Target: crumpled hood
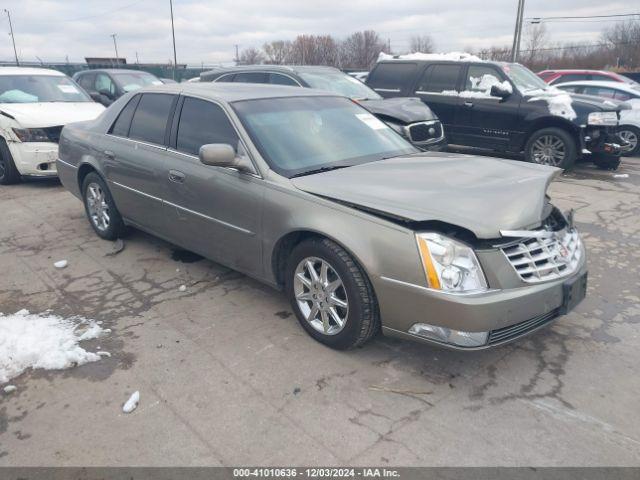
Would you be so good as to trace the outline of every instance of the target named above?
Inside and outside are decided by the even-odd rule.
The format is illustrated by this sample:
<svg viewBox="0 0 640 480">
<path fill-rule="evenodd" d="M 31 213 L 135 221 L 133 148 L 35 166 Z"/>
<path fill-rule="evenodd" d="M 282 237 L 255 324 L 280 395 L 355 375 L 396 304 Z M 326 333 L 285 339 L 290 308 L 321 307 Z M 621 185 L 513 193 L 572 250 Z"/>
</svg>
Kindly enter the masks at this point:
<svg viewBox="0 0 640 480">
<path fill-rule="evenodd" d="M 94 102 L 45 102 L 41 103 L 6 103 L 0 104 L 0 111 L 11 116 L 24 128 L 38 128 L 64 125 L 74 122 L 94 119 L 105 110 L 105 107 L 98 103 Z"/>
<path fill-rule="evenodd" d="M 516 230 L 538 225 L 543 219 L 546 191 L 550 182 L 561 170 L 556 168 L 508 160 L 433 152 L 415 156 L 394 158 L 292 179 L 293 184 L 300 190 L 411 221 L 441 221 L 468 229 L 479 238 L 500 238 L 500 230 Z"/>
<path fill-rule="evenodd" d="M 422 102 L 419 98 L 409 97 L 401 97 L 397 98 L 392 98 L 376 100 L 371 99 L 359 101 L 360 104 L 376 115 L 381 115 L 396 119 L 405 124 L 417 122 L 437 119 L 436 115 L 432 112 L 430 108 Z"/>
</svg>

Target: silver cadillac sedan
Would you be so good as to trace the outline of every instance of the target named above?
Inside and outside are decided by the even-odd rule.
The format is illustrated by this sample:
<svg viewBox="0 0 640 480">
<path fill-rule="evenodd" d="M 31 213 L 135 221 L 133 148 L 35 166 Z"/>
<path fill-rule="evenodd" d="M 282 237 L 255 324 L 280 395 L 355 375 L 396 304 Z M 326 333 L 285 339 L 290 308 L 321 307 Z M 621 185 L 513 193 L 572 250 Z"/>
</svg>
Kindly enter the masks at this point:
<svg viewBox="0 0 640 480">
<path fill-rule="evenodd" d="M 57 168 L 64 186 L 83 201 L 91 227 L 103 239 L 116 239 L 130 225 L 284 290 L 302 327 L 315 339 L 338 350 L 361 345 L 381 330 L 384 334 L 460 349 L 481 349 L 503 344 L 539 329 L 574 307 L 585 297 L 587 277 L 585 251 L 570 214 L 565 215 L 549 203 L 546 191 L 558 168 L 473 156 L 420 152 L 397 133 L 352 100 L 324 92 L 292 87 L 243 84 L 193 84 L 152 87 L 123 96 L 95 120 L 69 125 L 62 131 Z"/>
</svg>

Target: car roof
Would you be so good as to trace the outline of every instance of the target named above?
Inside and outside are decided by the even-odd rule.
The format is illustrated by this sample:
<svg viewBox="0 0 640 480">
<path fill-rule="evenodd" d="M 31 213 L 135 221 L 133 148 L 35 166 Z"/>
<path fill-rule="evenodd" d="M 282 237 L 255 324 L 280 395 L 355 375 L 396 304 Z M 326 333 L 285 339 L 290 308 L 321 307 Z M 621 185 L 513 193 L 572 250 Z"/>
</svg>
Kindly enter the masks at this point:
<svg viewBox="0 0 640 480">
<path fill-rule="evenodd" d="M 610 88 L 637 94 L 640 94 L 640 90 L 636 88 L 631 84 L 623 82 L 611 81 L 585 80 L 581 81 L 577 81 L 565 82 L 554 86 L 560 88 L 563 86 L 589 86 Z"/>
<path fill-rule="evenodd" d="M 593 73 L 616 76 L 619 75 L 615 72 L 612 72 L 603 70 L 589 69 L 558 69 L 556 70 L 545 70 L 538 73 L 554 73 L 561 74 L 584 73 Z"/>
<path fill-rule="evenodd" d="M 247 71 L 263 71 L 287 73 L 327 73 L 341 71 L 335 67 L 327 66 L 303 65 L 241 65 L 243 66 L 218 67 L 202 73 L 205 74 L 237 73 Z"/>
<path fill-rule="evenodd" d="M 266 84 L 238 83 L 193 82 L 195 83 L 184 82 L 179 84 L 165 84 L 157 86 L 143 88 L 135 91 L 135 93 L 155 93 L 190 94 L 197 96 L 229 103 L 238 101 L 260 99 L 291 97 L 312 96 L 337 96 L 318 90 L 287 86 Z"/>
<path fill-rule="evenodd" d="M 0 67 L 0 75 L 28 75 L 67 76 L 61 72 L 56 70 L 43 68 L 21 67 Z"/>
<path fill-rule="evenodd" d="M 150 73 L 142 70 L 132 69 L 117 69 L 115 68 L 111 69 L 107 69 L 102 68 L 98 69 L 90 69 L 84 70 L 77 72 L 77 74 L 94 73 L 98 72 L 111 73 L 142 73 L 152 75 L 154 75 Z"/>
</svg>

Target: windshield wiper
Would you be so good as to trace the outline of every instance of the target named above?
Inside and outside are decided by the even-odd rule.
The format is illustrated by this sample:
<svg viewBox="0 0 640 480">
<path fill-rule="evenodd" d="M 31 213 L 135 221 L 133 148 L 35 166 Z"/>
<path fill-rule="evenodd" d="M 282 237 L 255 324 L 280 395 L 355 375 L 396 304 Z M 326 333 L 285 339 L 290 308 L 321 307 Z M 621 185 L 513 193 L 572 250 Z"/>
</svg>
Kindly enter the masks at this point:
<svg viewBox="0 0 640 480">
<path fill-rule="evenodd" d="M 385 160 L 400 157 L 409 157 L 426 153 L 426 152 L 423 151 L 419 151 L 417 152 L 402 154 L 398 154 L 385 157 L 384 157 L 380 160 Z"/>
<path fill-rule="evenodd" d="M 326 172 L 328 171 L 340 169 L 349 167 L 347 166 L 349 165 L 337 165 L 333 166 L 326 166 L 311 170 L 310 170 L 293 175 L 291 178 L 294 178 L 309 175 Z"/>
</svg>

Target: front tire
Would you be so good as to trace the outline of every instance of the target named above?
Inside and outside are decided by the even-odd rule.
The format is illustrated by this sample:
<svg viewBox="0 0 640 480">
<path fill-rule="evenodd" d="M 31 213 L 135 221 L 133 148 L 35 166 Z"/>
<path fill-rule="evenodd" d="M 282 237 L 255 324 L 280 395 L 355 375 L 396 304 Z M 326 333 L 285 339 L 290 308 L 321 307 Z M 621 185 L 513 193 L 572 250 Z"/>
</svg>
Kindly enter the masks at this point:
<svg viewBox="0 0 640 480">
<path fill-rule="evenodd" d="M 9 149 L 4 139 L 0 139 L 0 185 L 8 185 L 18 183 L 21 181 L 21 177 L 16 167 Z"/>
<path fill-rule="evenodd" d="M 108 188 L 105 181 L 95 172 L 91 172 L 85 178 L 82 185 L 83 199 L 85 209 L 89 222 L 97 235 L 106 240 L 115 240 L 123 235 L 125 229 L 125 225 Z"/>
<path fill-rule="evenodd" d="M 544 128 L 533 133 L 527 142 L 525 148 L 525 159 L 529 162 L 552 166 L 564 169 L 568 169 L 573 166 L 577 158 L 577 149 L 575 141 L 569 133 L 559 128 L 552 127 L 548 128 Z"/>
<path fill-rule="evenodd" d="M 624 140 L 632 144 L 632 149 L 624 153 L 624 156 L 631 156 L 631 157 L 640 155 L 640 128 L 635 127 L 630 125 L 624 125 L 619 128 L 618 135 Z"/>
<path fill-rule="evenodd" d="M 316 340 L 332 348 L 341 350 L 361 346 L 369 340 L 380 330 L 380 320 L 378 307 L 373 289 L 365 273 L 345 250 L 328 239 L 311 239 L 298 244 L 293 250 L 288 260 L 286 270 L 286 292 L 293 310 L 303 328 Z"/>
</svg>

